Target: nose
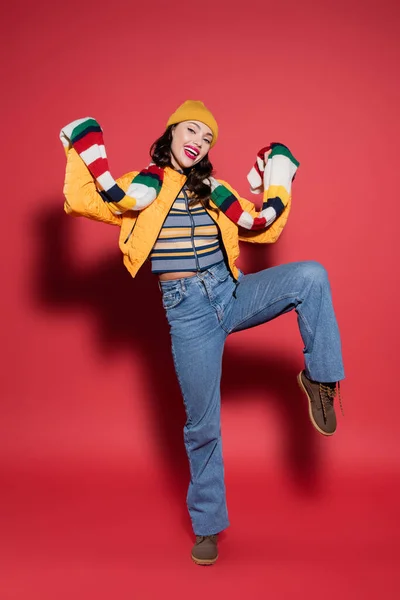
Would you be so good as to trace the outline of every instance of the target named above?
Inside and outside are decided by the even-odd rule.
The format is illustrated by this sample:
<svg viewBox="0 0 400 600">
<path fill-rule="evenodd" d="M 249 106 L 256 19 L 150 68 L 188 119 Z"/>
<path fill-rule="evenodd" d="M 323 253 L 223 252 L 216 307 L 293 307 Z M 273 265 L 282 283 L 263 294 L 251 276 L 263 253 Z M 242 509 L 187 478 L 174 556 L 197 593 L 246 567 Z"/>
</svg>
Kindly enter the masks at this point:
<svg viewBox="0 0 400 600">
<path fill-rule="evenodd" d="M 193 140 L 197 147 L 198 146 L 200 149 L 202 146 L 202 139 L 201 135 L 197 134 L 199 135 L 195 136 L 194 140 Z"/>
</svg>

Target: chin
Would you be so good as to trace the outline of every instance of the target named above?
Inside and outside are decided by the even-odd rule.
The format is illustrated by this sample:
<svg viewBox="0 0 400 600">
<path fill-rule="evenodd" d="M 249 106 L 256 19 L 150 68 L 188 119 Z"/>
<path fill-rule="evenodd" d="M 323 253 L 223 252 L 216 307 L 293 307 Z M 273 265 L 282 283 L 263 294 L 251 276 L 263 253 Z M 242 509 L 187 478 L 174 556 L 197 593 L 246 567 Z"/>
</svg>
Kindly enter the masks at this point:
<svg viewBox="0 0 400 600">
<path fill-rule="evenodd" d="M 181 160 L 180 162 L 179 160 L 180 167 L 183 169 L 189 169 L 195 164 L 193 161 L 187 160 Z"/>
</svg>

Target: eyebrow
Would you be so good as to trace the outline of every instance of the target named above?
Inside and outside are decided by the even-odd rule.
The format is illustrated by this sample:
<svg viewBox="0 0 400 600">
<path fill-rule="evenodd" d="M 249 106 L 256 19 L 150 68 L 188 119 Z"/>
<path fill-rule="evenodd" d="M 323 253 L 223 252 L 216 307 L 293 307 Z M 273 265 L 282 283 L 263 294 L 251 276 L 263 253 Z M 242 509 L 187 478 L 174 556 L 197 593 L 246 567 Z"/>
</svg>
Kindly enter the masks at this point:
<svg viewBox="0 0 400 600">
<path fill-rule="evenodd" d="M 200 126 L 197 123 L 193 122 L 189 122 L 196 127 L 200 130 Z M 206 136 L 207 135 L 212 137 L 214 135 L 210 132 L 208 132 L 204 135 Z"/>
</svg>

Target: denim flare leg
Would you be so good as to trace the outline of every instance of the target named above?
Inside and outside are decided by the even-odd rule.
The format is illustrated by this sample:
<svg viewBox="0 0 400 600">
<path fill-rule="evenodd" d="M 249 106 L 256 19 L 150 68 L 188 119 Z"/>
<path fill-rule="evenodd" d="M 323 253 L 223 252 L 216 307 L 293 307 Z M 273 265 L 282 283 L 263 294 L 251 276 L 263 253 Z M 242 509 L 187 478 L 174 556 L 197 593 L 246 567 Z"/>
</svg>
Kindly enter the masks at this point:
<svg viewBox="0 0 400 600">
<path fill-rule="evenodd" d="M 285 264 L 247 275 L 240 272 L 239 280 L 235 283 L 224 261 L 194 276 L 160 283 L 163 304 L 170 327 L 173 359 L 184 402 L 187 419 L 184 428 L 184 441 L 190 468 L 190 482 L 187 497 L 187 504 L 195 535 L 209 535 L 220 532 L 229 525 L 226 501 L 220 418 L 220 387 L 222 359 L 225 340 L 229 334 L 267 322 L 295 308 L 304 347 L 305 370 L 308 377 L 318 382 L 336 382 L 344 378 L 339 331 L 332 303 L 330 286 L 326 270 L 321 264 L 313 261 L 306 261 Z"/>
</svg>

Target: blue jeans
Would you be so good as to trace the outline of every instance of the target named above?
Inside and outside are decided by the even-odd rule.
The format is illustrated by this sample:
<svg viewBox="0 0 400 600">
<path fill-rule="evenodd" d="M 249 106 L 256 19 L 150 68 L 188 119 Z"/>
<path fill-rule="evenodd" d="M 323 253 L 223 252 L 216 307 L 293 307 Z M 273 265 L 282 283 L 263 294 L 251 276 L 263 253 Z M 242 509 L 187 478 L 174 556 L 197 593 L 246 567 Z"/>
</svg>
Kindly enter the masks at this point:
<svg viewBox="0 0 400 600">
<path fill-rule="evenodd" d="M 220 532 L 229 525 L 225 492 L 220 419 L 220 387 L 222 358 L 225 340 L 229 334 L 261 324 L 293 309 L 297 311 L 299 328 L 304 345 L 305 371 L 312 380 L 323 382 L 335 382 L 344 378 L 339 331 L 332 304 L 330 285 L 326 270 L 317 262 L 307 261 L 286 264 L 247 275 L 240 272 L 238 283 L 234 281 L 224 261 L 194 276 L 160 283 L 163 304 L 170 327 L 174 364 L 183 397 L 187 418 L 184 428 L 184 440 L 190 468 L 190 482 L 187 497 L 187 504 L 195 535 L 209 535 Z"/>
</svg>

